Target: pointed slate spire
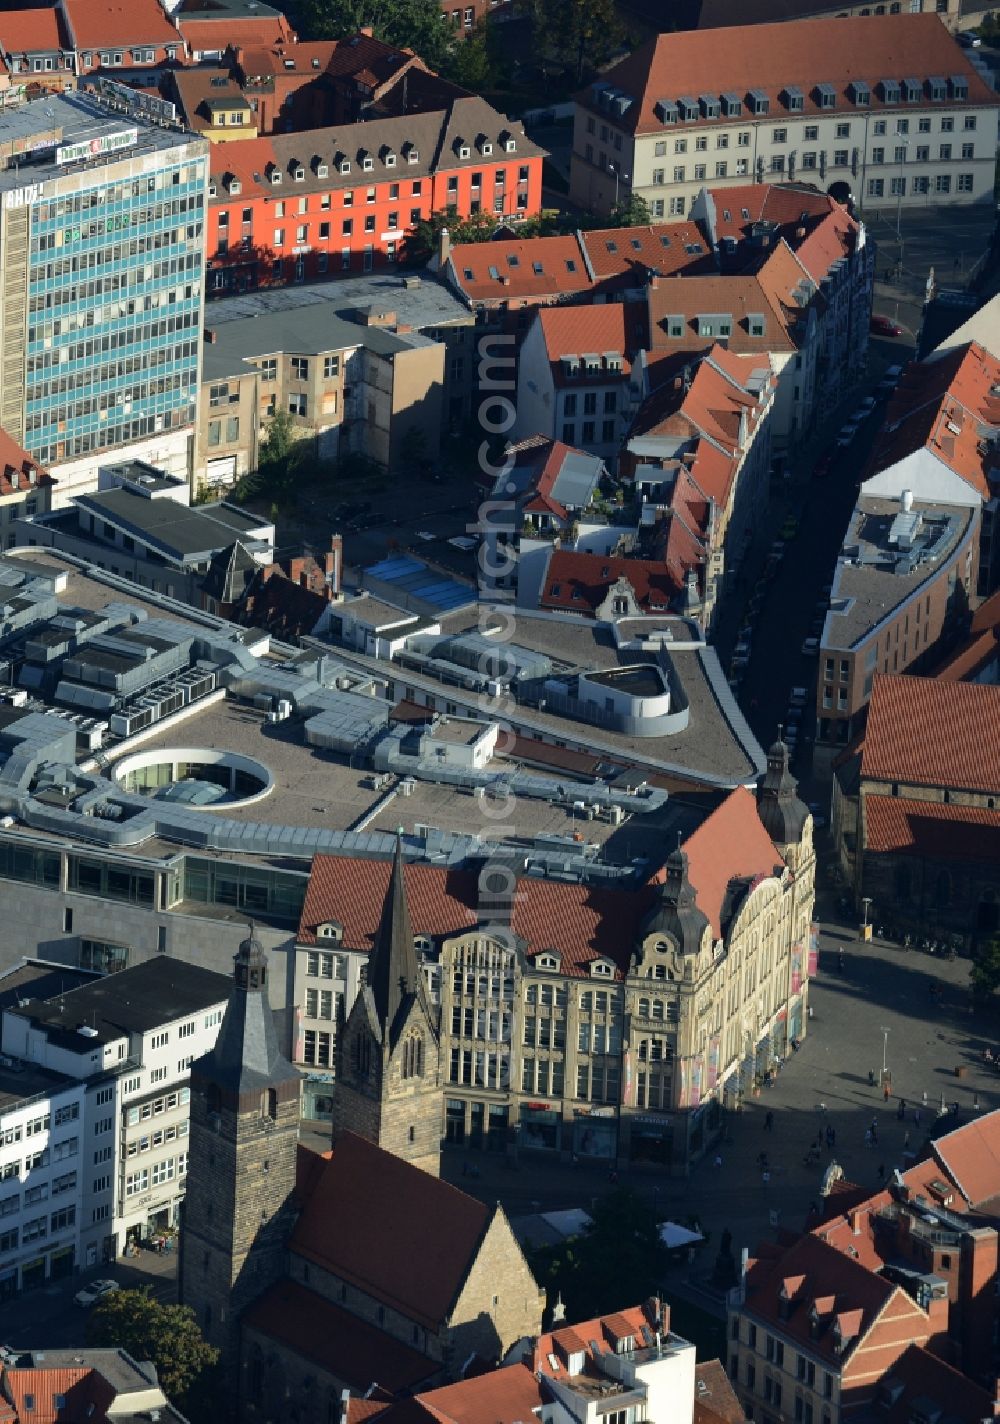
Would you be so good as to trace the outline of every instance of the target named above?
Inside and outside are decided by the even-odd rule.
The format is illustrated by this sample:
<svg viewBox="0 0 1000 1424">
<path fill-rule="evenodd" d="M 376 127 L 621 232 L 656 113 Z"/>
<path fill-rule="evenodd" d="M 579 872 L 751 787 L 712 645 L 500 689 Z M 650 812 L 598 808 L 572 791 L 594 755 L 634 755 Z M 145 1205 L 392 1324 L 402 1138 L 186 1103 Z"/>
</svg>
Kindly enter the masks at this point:
<svg viewBox="0 0 1000 1424">
<path fill-rule="evenodd" d="M 798 798 L 797 783 L 789 768 L 789 748 L 780 736 L 768 751 L 766 772 L 758 788 L 757 797 L 760 820 L 776 846 L 788 845 L 800 839 L 810 809 Z"/>
<path fill-rule="evenodd" d="M 295 1076 L 295 1070 L 280 1051 L 267 989 L 267 957 L 251 923 L 234 959 L 234 984 L 214 1048 L 194 1066 L 198 1076 L 241 1098 Z"/>
<path fill-rule="evenodd" d="M 393 865 L 374 947 L 369 957 L 367 981 L 377 1019 L 389 1036 L 390 1043 L 394 1042 L 393 1028 L 402 1007 L 412 995 L 425 1000 L 424 981 L 416 954 L 404 883 L 401 837 L 397 836 Z"/>
</svg>

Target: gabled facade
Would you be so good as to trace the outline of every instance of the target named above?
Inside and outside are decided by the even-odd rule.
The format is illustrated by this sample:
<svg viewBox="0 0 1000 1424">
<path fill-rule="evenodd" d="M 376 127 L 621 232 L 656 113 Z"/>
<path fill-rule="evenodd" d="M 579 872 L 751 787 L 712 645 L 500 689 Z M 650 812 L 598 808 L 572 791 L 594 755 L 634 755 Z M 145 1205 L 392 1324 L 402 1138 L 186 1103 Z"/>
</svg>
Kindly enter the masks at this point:
<svg viewBox="0 0 1000 1424">
<path fill-rule="evenodd" d="M 619 175 L 630 174 L 627 191 L 646 200 L 654 217 L 686 216 L 701 185 L 793 180 L 818 183 L 843 202 L 850 196 L 869 203 L 889 199 L 911 205 L 948 198 L 963 203 L 989 201 L 993 186 L 995 110 L 999 101 L 935 13 L 803 20 L 655 36 L 576 96 L 570 196 L 584 208 L 604 212 L 614 206 Z"/>
</svg>

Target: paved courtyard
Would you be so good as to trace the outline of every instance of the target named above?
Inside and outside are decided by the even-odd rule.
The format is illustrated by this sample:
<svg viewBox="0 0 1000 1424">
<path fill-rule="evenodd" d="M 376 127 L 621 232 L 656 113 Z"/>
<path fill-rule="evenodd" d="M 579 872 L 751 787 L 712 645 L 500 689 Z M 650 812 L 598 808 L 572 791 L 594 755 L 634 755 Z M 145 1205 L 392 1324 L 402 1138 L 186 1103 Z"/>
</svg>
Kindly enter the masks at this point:
<svg viewBox="0 0 1000 1424">
<path fill-rule="evenodd" d="M 830 891 L 821 890 L 820 971 L 810 990 L 814 1014 L 801 1049 L 789 1059 L 775 1082 L 728 1122 L 728 1140 L 721 1145 L 722 1166 L 717 1168 L 710 1153 L 686 1181 L 643 1172 L 622 1172 L 620 1182 L 654 1201 L 662 1218 L 684 1219 L 696 1214 L 711 1236 L 711 1258 L 724 1228 L 732 1230 L 734 1250 L 775 1234 L 777 1224 L 800 1228 L 831 1160 L 839 1163 L 848 1179 L 876 1189 L 881 1165 L 887 1175 L 903 1162 L 908 1136 L 910 1150 L 920 1147 L 942 1104 L 959 1103 L 958 1123 L 1000 1105 L 1000 1077 L 985 1070 L 980 1051 L 1000 1029 L 975 1019 L 970 1012 L 967 959 L 952 962 L 877 942 L 866 946 L 856 940 L 856 927 L 837 923 Z M 511 1215 L 583 1204 L 611 1188 L 607 1170 L 523 1160 L 518 1171 L 496 1157 L 446 1149 L 442 1172 L 456 1184 L 488 1201 L 500 1200 Z M 836 1134 L 834 1150 L 823 1148 L 819 1163 L 808 1167 L 803 1160 L 811 1143 L 829 1124 Z M 869 1069 L 880 1075 L 884 1045 L 894 1094 L 887 1104 L 880 1088 L 869 1085 Z M 762 1150 L 768 1154 L 771 1178 L 766 1184 L 755 1161 Z M 877 1118 L 878 1144 L 866 1147 L 865 1132 Z M 463 1164 L 474 1163 L 479 1177 L 463 1177 Z M 908 1104 L 904 1121 L 896 1118 L 900 1096 Z M 766 1112 L 774 1112 L 773 1131 L 765 1130 Z M 838 949 L 844 949 L 844 973 L 838 971 Z M 931 986 L 940 986 L 942 996 L 931 998 Z"/>
</svg>

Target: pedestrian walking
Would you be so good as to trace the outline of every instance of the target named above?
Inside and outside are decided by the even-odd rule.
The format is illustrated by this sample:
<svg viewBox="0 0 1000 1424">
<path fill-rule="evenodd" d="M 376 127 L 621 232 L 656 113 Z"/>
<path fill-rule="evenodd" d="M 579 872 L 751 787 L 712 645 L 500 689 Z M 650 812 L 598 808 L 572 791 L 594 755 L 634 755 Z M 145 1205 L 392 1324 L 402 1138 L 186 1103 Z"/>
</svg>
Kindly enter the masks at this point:
<svg viewBox="0 0 1000 1424">
<path fill-rule="evenodd" d="M 888 1079 L 886 1079 L 883 1084 L 883 1097 L 885 1102 L 888 1103 L 890 1098 L 891 1088 Z"/>
<path fill-rule="evenodd" d="M 873 1143 L 877 1144 L 878 1138 L 878 1128 L 877 1117 L 873 1117 L 870 1129 Z"/>
<path fill-rule="evenodd" d="M 714 1161 L 714 1165 L 716 1169 L 721 1169 L 723 1165 L 723 1159 L 721 1154 L 716 1154 Z"/>
<path fill-rule="evenodd" d="M 906 1100 L 903 1098 L 900 1099 L 897 1111 L 897 1119 L 904 1122 L 906 1113 Z"/>
<path fill-rule="evenodd" d="M 827 1126 L 825 1136 L 828 1149 L 832 1149 L 835 1142 L 835 1131 L 831 1124 Z"/>
<path fill-rule="evenodd" d="M 868 1076 L 869 1086 L 875 1086 L 876 1082 L 876 1077 L 874 1069 L 869 1069 Z"/>
<path fill-rule="evenodd" d="M 922 1102 L 924 1107 L 926 1107 L 928 1098 L 927 1092 L 925 1089 L 922 1094 Z"/>
<path fill-rule="evenodd" d="M 921 1112 L 920 1108 L 916 1108 L 914 1112 L 914 1123 L 916 1128 L 919 1129 L 921 1122 Z"/>
<path fill-rule="evenodd" d="M 910 1135 L 909 1130 L 905 1132 L 903 1146 L 904 1152 L 908 1151 L 910 1146 Z"/>
<path fill-rule="evenodd" d="M 772 1111 L 769 1111 L 765 1114 L 764 1125 L 765 1130 L 769 1132 L 773 1131 L 774 1115 Z"/>
<path fill-rule="evenodd" d="M 865 1134 L 865 1146 L 869 1148 L 873 1145 L 872 1133 L 870 1128 L 867 1128 Z"/>
</svg>

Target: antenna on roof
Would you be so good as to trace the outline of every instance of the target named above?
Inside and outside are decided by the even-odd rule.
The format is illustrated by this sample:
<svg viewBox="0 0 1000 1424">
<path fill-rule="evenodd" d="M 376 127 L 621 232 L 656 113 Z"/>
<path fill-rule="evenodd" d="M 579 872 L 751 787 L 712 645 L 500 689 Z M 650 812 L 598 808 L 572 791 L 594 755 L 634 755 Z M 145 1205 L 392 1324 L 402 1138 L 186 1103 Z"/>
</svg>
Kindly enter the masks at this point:
<svg viewBox="0 0 1000 1424">
<path fill-rule="evenodd" d="M 566 1307 L 561 1298 L 561 1290 L 557 1294 L 557 1299 L 552 1310 L 552 1321 L 553 1325 L 560 1324 L 565 1320 L 566 1314 Z"/>
</svg>

